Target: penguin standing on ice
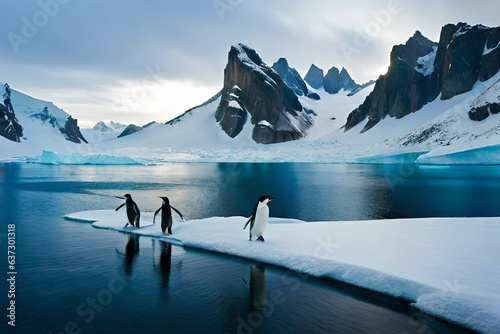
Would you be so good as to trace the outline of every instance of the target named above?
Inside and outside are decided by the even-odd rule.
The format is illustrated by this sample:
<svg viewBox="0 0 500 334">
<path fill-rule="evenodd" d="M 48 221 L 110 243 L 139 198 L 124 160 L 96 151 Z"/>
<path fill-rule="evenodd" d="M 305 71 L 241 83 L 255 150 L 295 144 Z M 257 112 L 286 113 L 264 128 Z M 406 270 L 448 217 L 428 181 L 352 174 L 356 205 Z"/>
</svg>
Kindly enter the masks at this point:
<svg viewBox="0 0 500 334">
<path fill-rule="evenodd" d="M 260 197 L 255 207 L 252 215 L 248 220 L 243 228 L 244 230 L 250 222 L 249 241 L 251 241 L 253 236 L 257 237 L 257 240 L 264 242 L 263 235 L 267 227 L 269 218 L 269 208 L 267 205 L 267 203 L 274 199 L 270 197 L 265 195 Z"/>
<path fill-rule="evenodd" d="M 183 216 L 180 211 L 179 211 L 170 205 L 168 197 L 158 197 L 162 199 L 162 205 L 159 209 L 155 211 L 153 218 L 153 223 L 155 223 L 155 220 L 156 216 L 160 210 L 162 210 L 161 219 L 161 227 L 163 234 L 165 234 L 165 232 L 168 228 L 168 235 L 172 235 L 172 227 L 173 223 L 171 209 L 175 211 L 181 218 L 184 222 L 185 220 Z"/>
<path fill-rule="evenodd" d="M 138 227 L 140 226 L 140 211 L 137 205 L 132 199 L 131 195 L 129 194 L 125 194 L 125 203 L 122 204 L 115 209 L 115 211 L 117 211 L 126 204 L 126 209 L 127 217 L 129 222 L 123 227 L 126 228 L 129 224 L 133 226 Z"/>
</svg>

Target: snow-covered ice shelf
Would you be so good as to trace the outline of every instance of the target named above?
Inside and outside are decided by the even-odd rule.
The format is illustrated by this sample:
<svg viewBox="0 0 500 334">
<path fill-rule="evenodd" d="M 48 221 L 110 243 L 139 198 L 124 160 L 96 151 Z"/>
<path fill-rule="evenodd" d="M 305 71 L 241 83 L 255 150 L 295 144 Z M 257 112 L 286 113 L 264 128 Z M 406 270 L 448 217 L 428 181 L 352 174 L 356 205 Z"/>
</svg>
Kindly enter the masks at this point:
<svg viewBox="0 0 500 334">
<path fill-rule="evenodd" d="M 80 153 L 64 154 L 44 150 L 40 156 L 29 158 L 25 161 L 33 163 L 57 165 L 82 165 L 86 164 L 93 165 L 140 165 L 144 163 L 136 159 L 124 156 L 116 156 L 104 154 L 78 154 Z"/>
<path fill-rule="evenodd" d="M 103 210 L 72 213 L 64 217 L 70 220 L 91 222 L 94 227 L 122 231 L 160 239 L 173 243 L 232 255 L 280 266 L 315 276 L 335 279 L 409 301 L 417 308 L 438 317 L 482 333 L 500 333 L 500 252 L 500 218 L 438 218 L 321 222 L 305 222 L 296 220 L 271 217 L 269 226 L 265 234 L 266 242 L 248 242 L 248 230 L 242 230 L 246 217 L 213 217 L 183 222 L 174 216 L 173 236 L 163 236 L 159 224 L 152 225 L 152 213 L 141 213 L 141 228 L 129 227 L 124 229 L 126 218 L 124 212 Z"/>
</svg>

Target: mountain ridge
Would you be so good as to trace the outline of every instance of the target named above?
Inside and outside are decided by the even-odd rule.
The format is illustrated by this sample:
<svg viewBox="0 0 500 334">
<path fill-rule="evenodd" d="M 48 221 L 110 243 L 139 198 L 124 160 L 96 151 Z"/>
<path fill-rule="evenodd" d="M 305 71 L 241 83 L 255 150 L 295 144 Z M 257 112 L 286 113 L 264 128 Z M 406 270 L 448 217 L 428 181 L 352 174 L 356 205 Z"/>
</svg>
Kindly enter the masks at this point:
<svg viewBox="0 0 500 334">
<path fill-rule="evenodd" d="M 418 31 L 403 45 L 394 46 L 390 55 L 390 64 L 387 73 L 378 77 L 373 91 L 359 107 L 352 111 L 345 125 L 346 132 L 364 120 L 369 120 L 360 132 L 368 131 L 386 116 L 400 118 L 419 110 L 426 104 L 435 100 L 439 95 L 441 100 L 446 100 L 463 93 L 469 92 L 475 83 L 486 81 L 497 73 L 500 68 L 500 50 L 498 46 L 500 39 L 500 28 L 491 28 L 480 25 L 471 26 L 463 23 L 445 25 L 441 31 L 439 43 L 430 41 Z"/>
<path fill-rule="evenodd" d="M 500 80 L 498 60 L 500 49 L 499 29 L 460 23 L 444 25 L 439 42 L 430 41 L 417 30 L 404 44 L 394 46 L 391 52 L 388 72 L 377 79 L 374 85 L 364 84 L 352 90 L 354 82 L 345 69 L 333 71 L 338 83 L 344 85 L 333 95 L 324 90 L 324 72 L 313 64 L 303 80 L 285 58 L 281 58 L 271 66 L 267 65 L 254 49 L 241 43 L 231 47 L 224 75 L 223 88 L 210 99 L 163 124 L 153 124 L 140 131 L 119 139 L 99 140 L 90 137 L 89 144 L 72 146 L 30 141 L 35 127 L 54 134 L 54 141 L 60 141 L 61 136 L 41 112 L 41 104 L 37 102 L 34 107 L 17 103 L 14 107 L 24 128 L 24 136 L 16 147 L 0 139 L 0 147 L 9 147 L 2 152 L 4 157 L 34 154 L 36 147 L 81 152 L 113 152 L 120 155 L 124 152 L 139 157 L 162 161 L 173 159 L 203 160 L 208 159 L 233 160 L 350 162 L 397 161 L 402 158 L 383 158 L 388 157 L 407 157 L 408 161 L 436 163 L 447 160 L 441 156 L 454 154 L 450 161 L 475 161 L 486 163 L 500 160 L 500 137 L 497 129 L 500 125 Z M 61 125 L 70 114 L 60 115 L 48 108 Z M 481 59 L 466 72 L 463 67 L 469 59 Z M 40 114 L 42 118 L 26 120 L 23 114 Z M 25 151 L 27 141 L 34 147 Z M 470 43 L 474 45 L 476 50 L 470 51 Z M 314 88 L 312 78 L 318 79 Z M 340 80 L 341 72 L 346 80 Z M 457 77 L 461 72 L 465 77 Z"/>
</svg>

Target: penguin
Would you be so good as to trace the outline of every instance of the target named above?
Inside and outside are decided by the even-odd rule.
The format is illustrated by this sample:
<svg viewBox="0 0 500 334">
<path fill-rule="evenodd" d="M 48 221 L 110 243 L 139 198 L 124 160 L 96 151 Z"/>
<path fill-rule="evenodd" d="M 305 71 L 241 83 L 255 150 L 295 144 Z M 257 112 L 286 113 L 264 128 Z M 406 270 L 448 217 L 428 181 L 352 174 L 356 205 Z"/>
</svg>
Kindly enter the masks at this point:
<svg viewBox="0 0 500 334">
<path fill-rule="evenodd" d="M 161 221 L 161 227 L 163 234 L 165 234 L 165 232 L 168 228 L 168 235 L 172 235 L 172 225 L 173 225 L 171 209 L 172 209 L 180 216 L 183 221 L 185 221 L 184 217 L 183 216 L 180 211 L 179 211 L 170 205 L 168 197 L 158 197 L 162 199 L 162 205 L 159 209 L 155 211 L 153 218 L 153 224 L 155 223 L 155 219 L 160 210 L 162 210 Z"/>
<path fill-rule="evenodd" d="M 268 222 L 269 218 L 269 209 L 267 203 L 274 199 L 263 194 L 259 199 L 254 209 L 253 213 L 248 220 L 243 228 L 244 230 L 250 222 L 249 239 L 250 242 L 252 240 L 252 236 L 256 236 L 258 241 L 265 242 L 263 235 L 267 227 Z"/>
<path fill-rule="evenodd" d="M 129 224 L 133 226 L 138 227 L 140 226 L 140 211 L 137 205 L 132 199 L 131 195 L 129 194 L 125 194 L 125 203 L 122 204 L 115 209 L 115 211 L 117 211 L 126 204 L 126 209 L 128 220 L 129 222 L 123 227 L 126 228 Z"/>
</svg>

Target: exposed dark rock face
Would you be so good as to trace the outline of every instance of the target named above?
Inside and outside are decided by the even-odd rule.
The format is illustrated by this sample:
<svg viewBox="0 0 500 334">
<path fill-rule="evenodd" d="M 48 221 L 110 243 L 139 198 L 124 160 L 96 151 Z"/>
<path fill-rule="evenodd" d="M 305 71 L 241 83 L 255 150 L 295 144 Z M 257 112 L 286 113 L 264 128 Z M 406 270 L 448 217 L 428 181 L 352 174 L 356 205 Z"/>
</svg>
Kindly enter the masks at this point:
<svg viewBox="0 0 500 334">
<path fill-rule="evenodd" d="M 485 32 L 485 34 L 488 34 L 486 42 L 485 51 L 482 56 L 479 71 L 479 80 L 483 82 L 489 79 L 495 75 L 498 71 L 500 67 L 500 28 L 496 28 L 494 29 L 490 29 L 489 32 Z"/>
<path fill-rule="evenodd" d="M 66 139 L 70 141 L 78 144 L 82 142 L 87 143 L 89 142 L 83 136 L 77 123 L 78 121 L 79 120 L 72 118 L 70 115 L 67 120 L 64 128 L 60 128 L 60 130 L 66 137 Z"/>
<path fill-rule="evenodd" d="M 12 141 L 16 142 L 20 142 L 20 139 L 23 135 L 23 127 L 19 124 L 17 119 L 14 113 L 9 112 L 6 106 L 0 103 L 0 135 Z"/>
<path fill-rule="evenodd" d="M 0 135 L 12 141 L 16 142 L 20 142 L 20 139 L 23 135 L 23 127 L 19 123 L 16 117 L 11 101 L 11 91 L 10 86 L 6 83 L 4 86 L 6 92 L 2 95 L 4 99 L 4 104 L 0 103 Z"/>
<path fill-rule="evenodd" d="M 325 91 L 331 94 L 336 94 L 342 89 L 349 91 L 357 90 L 360 86 L 354 82 L 345 68 L 342 68 L 340 72 L 336 67 L 332 67 L 325 76 L 323 80 L 323 86 Z"/>
<path fill-rule="evenodd" d="M 489 105 L 489 112 L 492 114 L 496 114 L 500 113 L 500 104 L 498 103 L 493 103 Z"/>
<path fill-rule="evenodd" d="M 359 92 L 365 88 L 375 84 L 376 81 L 375 80 L 371 80 L 363 84 L 359 85 L 358 86 L 358 87 L 352 90 L 351 91 L 351 92 L 346 95 L 348 96 L 352 96 Z"/>
<path fill-rule="evenodd" d="M 456 25 L 448 24 L 442 28 L 440 39 L 438 44 L 427 39 L 418 31 L 403 45 L 394 46 L 391 53 L 389 69 L 387 73 L 379 77 L 372 92 L 363 103 L 349 115 L 345 127 L 347 131 L 368 117 L 368 121 L 362 131 L 368 130 L 386 116 L 401 118 L 422 108 L 425 104 L 434 100 L 441 94 L 441 100 L 449 99 L 457 95 L 471 90 L 472 86 L 479 80 L 487 80 L 497 73 L 500 66 L 500 53 L 498 45 L 500 38 L 500 28 L 488 28 L 480 25 L 472 27 L 464 23 L 460 23 Z M 484 113 L 475 111 L 472 117 L 481 118 Z"/>
<path fill-rule="evenodd" d="M 157 122 L 153 121 L 143 126 L 138 126 L 134 124 L 131 124 L 126 127 L 117 137 L 118 138 L 124 137 L 140 131 L 152 125 L 157 124 L 155 123 Z"/>
<path fill-rule="evenodd" d="M 127 126 L 117 137 L 118 138 L 124 137 L 134 133 L 138 132 L 142 130 L 142 127 L 138 126 L 134 124 L 131 124 Z"/>
<path fill-rule="evenodd" d="M 424 104 L 428 102 L 428 86 L 427 88 L 428 77 L 418 70 L 418 59 L 432 53 L 437 44 L 429 40 L 423 36 L 418 31 L 403 45 L 394 46 L 390 56 L 391 62 L 387 73 L 379 77 L 376 82 L 373 90 L 361 106 L 356 109 L 349 115 L 345 128 L 346 131 L 353 127 L 363 120 L 367 117 L 370 119 L 361 132 L 371 128 L 383 118 L 388 115 L 396 118 L 400 118 L 421 108 Z"/>
<path fill-rule="evenodd" d="M 308 95 L 309 98 L 313 100 L 320 100 L 320 96 L 317 93 L 309 92 Z"/>
<path fill-rule="evenodd" d="M 60 129 L 61 128 L 58 122 L 56 117 L 51 114 L 48 110 L 48 107 L 44 107 L 44 108 L 41 112 L 30 115 L 31 118 L 38 119 L 42 121 L 42 123 L 46 123 L 47 122 L 54 128 Z"/>
<path fill-rule="evenodd" d="M 350 91 L 349 96 L 353 95 L 362 89 L 372 84 L 371 82 L 363 85 L 357 84 L 351 77 L 346 69 L 342 68 L 340 71 L 334 65 L 323 77 L 323 70 L 312 64 L 309 69 L 304 79 L 312 88 L 317 89 L 323 88 L 327 93 L 335 94 L 342 90 Z M 310 96 L 309 96 L 311 98 L 315 98 Z"/>
<path fill-rule="evenodd" d="M 484 105 L 477 107 L 471 109 L 468 114 L 470 119 L 476 121 L 481 121 L 487 118 L 491 114 L 498 114 L 500 111 L 500 104 L 498 103 L 488 103 Z"/>
<path fill-rule="evenodd" d="M 471 27 L 465 23 L 460 23 L 456 25 L 448 24 L 442 28 L 439 45 L 434 66 L 435 70 L 432 77 L 433 85 L 433 96 L 437 97 L 441 92 L 441 99 L 445 100 L 462 93 L 469 91 L 478 80 L 484 81 L 490 78 L 497 73 L 500 66 L 499 48 L 497 48 L 484 55 L 485 50 L 491 49 L 498 45 L 500 37 L 500 28 L 489 28 L 479 25 Z"/>
<path fill-rule="evenodd" d="M 302 106 L 293 90 L 286 84 L 278 73 L 266 64 L 254 50 L 243 44 L 231 46 L 228 56 L 228 63 L 224 71 L 224 83 L 219 104 L 215 113 L 216 120 L 227 134 L 233 138 L 239 134 L 248 120 L 248 115 L 253 128 L 252 138 L 255 142 L 265 144 L 281 142 L 302 138 L 307 130 L 313 123 L 312 119 Z"/>
<path fill-rule="evenodd" d="M 324 75 L 323 70 L 317 67 L 316 65 L 312 64 L 304 78 L 305 82 L 307 82 L 312 88 L 317 89 L 321 88 L 323 85 L 323 81 Z"/>
<path fill-rule="evenodd" d="M 287 60 L 285 58 L 281 58 L 271 66 L 280 76 L 288 87 L 292 89 L 296 95 L 301 96 L 306 95 L 307 97 L 308 91 L 307 86 L 302 78 L 295 68 L 290 67 Z"/>
<path fill-rule="evenodd" d="M 469 111 L 469 118 L 472 120 L 477 121 L 481 121 L 487 118 L 489 115 L 488 107 L 486 106 L 482 106 L 480 107 L 474 108 Z"/>
</svg>

